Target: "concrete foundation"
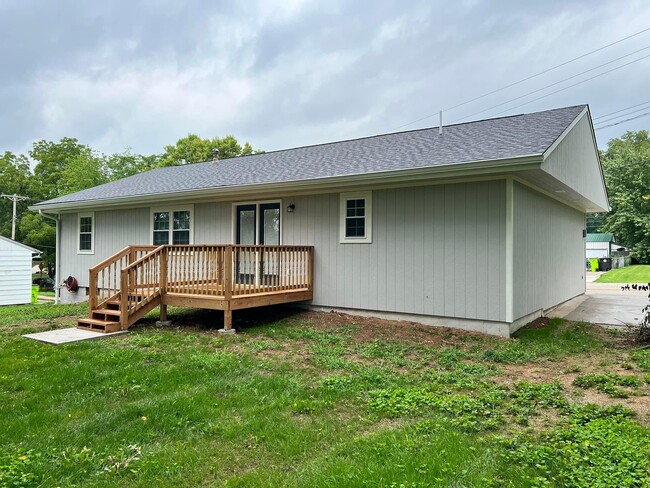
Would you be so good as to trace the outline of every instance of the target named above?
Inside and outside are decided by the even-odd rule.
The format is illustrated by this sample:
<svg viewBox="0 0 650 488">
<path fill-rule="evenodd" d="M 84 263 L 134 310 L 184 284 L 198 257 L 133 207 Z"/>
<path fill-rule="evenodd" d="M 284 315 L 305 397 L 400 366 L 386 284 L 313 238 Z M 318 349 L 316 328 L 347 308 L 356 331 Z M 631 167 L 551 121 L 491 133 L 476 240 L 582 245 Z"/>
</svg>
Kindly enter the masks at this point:
<svg viewBox="0 0 650 488">
<path fill-rule="evenodd" d="M 328 312 L 336 312 L 365 317 L 374 317 L 389 320 L 414 322 L 430 326 L 446 327 L 482 333 L 506 338 L 511 336 L 511 325 L 516 324 L 513 332 L 537 317 L 532 318 L 528 321 L 519 325 L 519 321 L 512 324 L 504 322 L 491 321 L 472 319 L 409 314 L 393 312 L 374 311 L 344 308 L 338 308 L 318 306 L 306 304 L 298 304 L 295 306 L 315 311 Z M 527 316 L 519 320 L 525 320 Z"/>
</svg>

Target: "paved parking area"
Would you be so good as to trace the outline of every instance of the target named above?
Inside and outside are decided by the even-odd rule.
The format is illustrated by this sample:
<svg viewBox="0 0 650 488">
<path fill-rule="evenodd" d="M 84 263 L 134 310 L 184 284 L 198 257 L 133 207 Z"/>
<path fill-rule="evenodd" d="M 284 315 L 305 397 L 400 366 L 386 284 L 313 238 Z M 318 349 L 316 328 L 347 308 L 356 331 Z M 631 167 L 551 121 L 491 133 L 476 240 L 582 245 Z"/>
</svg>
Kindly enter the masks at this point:
<svg viewBox="0 0 650 488">
<path fill-rule="evenodd" d="M 647 292 L 632 290 L 621 290 L 621 284 L 615 284 L 595 283 L 594 281 L 601 273 L 587 273 L 587 290 L 586 294 L 575 298 L 561 305 L 549 313 L 549 317 L 559 317 L 574 321 L 581 321 L 613 326 L 637 325 L 642 319 L 644 307 L 650 303 Z"/>
</svg>

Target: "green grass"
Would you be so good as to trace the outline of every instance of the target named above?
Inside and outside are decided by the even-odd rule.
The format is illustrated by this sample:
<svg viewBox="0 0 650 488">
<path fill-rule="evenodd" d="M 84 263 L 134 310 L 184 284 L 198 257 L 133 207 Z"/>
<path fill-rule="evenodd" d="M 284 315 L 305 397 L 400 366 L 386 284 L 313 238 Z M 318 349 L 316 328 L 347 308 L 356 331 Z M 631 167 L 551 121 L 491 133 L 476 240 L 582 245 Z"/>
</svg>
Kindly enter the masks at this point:
<svg viewBox="0 0 650 488">
<path fill-rule="evenodd" d="M 648 363 L 645 351 L 628 350 L 617 339 L 587 325 L 554 320 L 547 328 L 523 331 L 518 339 L 508 341 L 427 328 L 429 342 L 408 334 L 362 334 L 364 326 L 351 319 L 335 326 L 315 322 L 317 316 L 272 310 L 240 317 L 249 325 L 234 338 L 216 334 L 217 313 L 170 309 L 176 327 L 155 328 L 151 319 L 125 336 L 53 347 L 20 337 L 24 332 L 72 325 L 77 317 L 87 314 L 86 306 L 32 305 L 0 309 L 0 486 L 157 486 L 409 487 L 466 486 L 642 486 L 649 483 L 650 431 L 624 407 L 583 406 L 557 381 L 504 381 L 504 367 L 550 368 L 559 363 L 627 358 L 626 377 L 644 378 Z M 583 388 L 608 384 L 632 386 L 642 395 L 641 380 L 585 376 Z"/>
<path fill-rule="evenodd" d="M 596 281 L 599 283 L 641 283 L 643 284 L 650 283 L 650 265 L 634 265 L 626 267 L 615 269 L 609 271 L 601 275 Z"/>
</svg>

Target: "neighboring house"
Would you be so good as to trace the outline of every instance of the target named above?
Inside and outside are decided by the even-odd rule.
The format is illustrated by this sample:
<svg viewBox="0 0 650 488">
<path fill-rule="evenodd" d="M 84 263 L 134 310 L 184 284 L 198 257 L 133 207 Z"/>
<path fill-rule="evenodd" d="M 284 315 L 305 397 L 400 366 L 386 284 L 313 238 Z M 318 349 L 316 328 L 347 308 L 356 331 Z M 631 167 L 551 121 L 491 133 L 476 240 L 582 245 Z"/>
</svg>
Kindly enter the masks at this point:
<svg viewBox="0 0 650 488">
<path fill-rule="evenodd" d="M 555 305 L 585 292 L 585 213 L 610 210 L 588 106 L 580 105 L 541 112 L 389 134 L 154 170 L 29 207 L 57 219 L 57 282 L 71 274 L 81 285 L 76 294 L 62 290 L 61 301 L 84 300 L 89 292 L 95 320 L 84 325 L 101 327 L 114 314 L 124 328 L 158 304 L 164 318 L 167 305 L 183 303 L 198 307 L 223 309 L 227 329 L 234 309 L 281 302 L 274 294 L 287 289 L 302 292 L 284 301 L 307 300 L 310 306 L 469 329 L 506 336 Z M 136 244 L 98 266 L 89 278 L 88 269 L 125 247 Z M 215 244 L 267 245 L 263 248 L 219 246 Z M 101 272 L 113 277 L 113 284 L 102 281 Z M 247 302 L 234 300 L 248 294 Z"/>
<path fill-rule="evenodd" d="M 25 304 L 31 302 L 32 273 L 32 256 L 40 254 L 40 251 L 0 235 L 0 305 L 6 305 Z"/>
<path fill-rule="evenodd" d="M 623 246 L 615 242 L 614 234 L 610 233 L 588 233 L 586 237 L 586 259 L 595 258 L 608 258 L 612 257 L 611 253 L 616 250 L 623 247 Z"/>
</svg>

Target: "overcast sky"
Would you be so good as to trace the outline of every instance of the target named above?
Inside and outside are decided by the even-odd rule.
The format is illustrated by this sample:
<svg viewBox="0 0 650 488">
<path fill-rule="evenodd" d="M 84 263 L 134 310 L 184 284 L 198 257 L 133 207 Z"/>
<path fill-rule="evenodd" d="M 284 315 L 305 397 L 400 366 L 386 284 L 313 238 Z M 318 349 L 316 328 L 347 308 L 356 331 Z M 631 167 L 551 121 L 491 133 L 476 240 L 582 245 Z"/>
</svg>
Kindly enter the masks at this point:
<svg viewBox="0 0 650 488">
<path fill-rule="evenodd" d="M 257 148 L 271 150 L 376 134 L 392 130 L 437 126 L 439 109 L 450 107 L 650 27 L 650 2 L 646 1 L 419 1 L 339 1 L 267 0 L 256 2 L 177 1 L 110 1 L 104 2 L 3 0 L 1 4 L 0 151 L 25 152 L 34 140 L 73 137 L 103 152 L 120 152 L 127 147 L 144 154 L 154 153 L 191 132 L 207 137 L 231 134 Z M 522 107 L 516 105 L 650 54 L 648 49 L 567 82 L 471 118 L 487 118 L 512 107 L 506 114 L 528 112 L 589 102 L 594 117 L 649 100 L 650 57 Z M 650 31 L 529 81 L 443 114 L 447 124 L 650 45 Z M 596 132 L 600 147 L 629 129 L 650 128 L 650 116 Z M 431 114 L 436 116 L 400 127 Z"/>
</svg>

